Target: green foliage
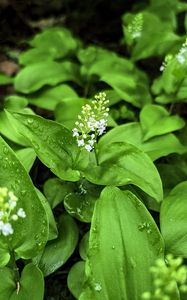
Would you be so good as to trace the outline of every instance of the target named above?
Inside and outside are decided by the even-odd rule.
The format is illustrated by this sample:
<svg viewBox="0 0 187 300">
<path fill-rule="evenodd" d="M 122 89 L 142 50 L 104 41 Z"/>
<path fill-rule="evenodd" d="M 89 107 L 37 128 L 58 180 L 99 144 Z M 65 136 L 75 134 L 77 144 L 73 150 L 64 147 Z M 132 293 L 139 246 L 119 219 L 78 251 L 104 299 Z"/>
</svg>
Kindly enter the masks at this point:
<svg viewBox="0 0 187 300">
<path fill-rule="evenodd" d="M 0 300 L 44 300 L 44 276 L 47 283 L 59 278 L 61 286 L 67 277 L 67 285 L 72 295 L 78 300 L 139 300 L 143 299 L 186 300 L 186 259 L 183 263 L 181 257 L 187 258 L 187 206 L 186 202 L 187 184 L 187 129 L 186 125 L 187 73 L 187 44 L 186 40 L 187 22 L 185 1 L 173 0 L 150 0 L 133 3 L 131 10 L 122 12 L 120 41 L 104 47 L 105 41 L 94 43 L 91 38 L 86 45 L 65 28 L 59 26 L 46 28 L 36 34 L 26 42 L 27 47 L 14 58 L 20 66 L 16 76 L 0 75 L 0 84 L 2 88 L 0 111 L 0 241 Z M 18 198 L 18 208 L 22 208 L 26 215 L 18 219 L 18 210 L 12 216 L 11 199 L 2 196 L 7 187 L 8 193 Z M 68 298 L 57 291 L 58 296 L 64 299 Z"/>
<path fill-rule="evenodd" d="M 146 290 L 151 290 L 151 275 L 147 271 L 154 261 L 156 257 L 162 257 L 164 249 L 163 241 L 158 229 L 151 216 L 139 199 L 137 199 L 130 191 L 120 191 L 118 188 L 112 187 L 105 188 L 96 204 L 92 221 L 89 243 L 88 259 L 86 263 L 86 282 L 81 295 L 80 300 L 89 299 L 122 299 L 122 294 L 124 299 L 141 299 L 141 293 Z"/>
</svg>

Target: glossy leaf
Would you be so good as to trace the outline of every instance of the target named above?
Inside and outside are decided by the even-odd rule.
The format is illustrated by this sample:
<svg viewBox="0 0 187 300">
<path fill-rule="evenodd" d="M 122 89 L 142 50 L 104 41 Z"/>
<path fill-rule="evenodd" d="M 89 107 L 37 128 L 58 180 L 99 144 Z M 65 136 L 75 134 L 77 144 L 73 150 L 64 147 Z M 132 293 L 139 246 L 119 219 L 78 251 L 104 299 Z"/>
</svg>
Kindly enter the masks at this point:
<svg viewBox="0 0 187 300">
<path fill-rule="evenodd" d="M 24 148 L 20 149 L 15 151 L 15 152 L 18 158 L 27 171 L 29 174 L 29 172 L 33 165 L 36 158 L 36 154 L 34 150 L 31 148 Z"/>
<path fill-rule="evenodd" d="M 68 274 L 67 283 L 68 287 L 72 294 L 76 299 L 78 299 L 81 293 L 83 285 L 85 278 L 85 262 L 81 261 L 80 261 L 76 263 L 75 263 L 71 269 L 70 270 Z"/>
<path fill-rule="evenodd" d="M 185 123 L 183 119 L 178 116 L 170 116 L 168 111 L 163 107 L 158 105 L 146 105 L 142 110 L 140 114 L 140 123 L 142 128 L 143 134 L 143 140 L 145 141 L 155 136 L 162 135 L 173 131 L 178 130 L 185 126 Z"/>
<path fill-rule="evenodd" d="M 187 235 L 186 231 L 187 225 L 187 204 L 186 200 L 187 186 L 187 180 L 178 184 L 170 193 L 164 200 L 161 206 L 160 218 L 161 226 L 161 230 L 165 243 L 167 252 L 171 253 L 177 256 L 182 256 L 187 258 Z"/>
<path fill-rule="evenodd" d="M 44 187 L 44 193 L 51 207 L 54 208 L 60 203 L 64 200 L 65 196 L 70 193 L 75 189 L 75 184 L 70 182 L 63 181 L 57 178 L 49 178 L 44 184 L 43 189 Z"/>
<path fill-rule="evenodd" d="M 88 231 L 89 232 L 85 233 L 80 242 L 79 247 L 79 251 L 80 257 L 84 260 L 86 260 L 87 257 L 89 244 L 88 245 L 89 241 L 89 236 L 90 232 Z"/>
<path fill-rule="evenodd" d="M 52 53 L 54 58 L 58 58 L 63 57 L 72 52 L 76 50 L 78 44 L 76 40 L 68 29 L 60 27 L 51 27 L 53 28 L 48 28 L 34 36 L 34 38 L 30 41 L 30 45 L 46 52 L 51 53 Z"/>
<path fill-rule="evenodd" d="M 50 120 L 47 120 L 41 117 L 37 116 L 18 114 L 12 114 L 19 122 L 19 132 L 25 136 L 30 142 L 40 160 L 48 167 L 50 168 L 53 173 L 62 179 L 71 181 L 75 181 L 79 180 L 80 176 L 80 172 L 73 169 L 74 162 L 79 151 L 75 140 L 72 136 L 71 132 L 60 124 Z M 81 153 L 79 160 L 80 164 L 83 166 L 87 164 L 87 159 L 86 157 L 87 153 Z"/>
<path fill-rule="evenodd" d="M 95 184 L 102 185 L 110 185 L 121 186 L 125 185 L 130 184 L 137 186 L 149 195 L 159 202 L 161 201 L 163 196 L 161 179 L 157 170 L 150 158 L 143 152 L 137 148 L 130 144 L 123 142 L 113 142 L 115 143 L 110 143 L 110 147 L 106 144 L 101 146 L 100 144 L 98 150 L 98 157 L 99 165 L 95 165 L 94 163 L 90 163 L 84 173 L 87 180 Z"/>
<path fill-rule="evenodd" d="M 58 236 L 55 240 L 48 242 L 44 250 L 41 254 L 34 258 L 34 263 L 37 264 L 42 271 L 44 275 L 45 276 L 46 276 L 52 273 L 62 266 L 68 259 L 71 256 L 74 251 L 78 241 L 78 228 L 75 222 L 70 216 L 66 215 L 63 215 L 59 218 L 58 223 Z"/>
<path fill-rule="evenodd" d="M 16 277 L 14 273 L 10 268 L 6 268 L 0 269 L 1 280 L 0 285 L 0 300 L 34 300 L 32 299 L 39 300 L 43 300 L 44 292 L 44 281 L 42 273 L 37 267 L 32 264 L 27 264 L 29 265 L 26 265 L 22 272 L 21 277 L 19 283 L 19 290 L 18 288 L 17 281 Z"/>
<path fill-rule="evenodd" d="M 16 75 L 15 80 L 15 87 L 17 91 L 27 94 L 38 90 L 45 85 L 49 85 L 53 86 L 61 82 L 70 81 L 74 81 L 80 84 L 79 75 L 79 69 L 77 65 L 71 62 L 67 61 L 60 63 L 49 61 L 45 62 L 41 62 L 29 65 L 24 68 Z"/>
<path fill-rule="evenodd" d="M 108 187 L 103 190 L 100 198 L 96 204 L 90 233 L 88 258 L 86 264 L 86 280 L 80 300 L 100 300 L 98 299 L 106 300 L 120 299 L 129 300 L 140 300 L 143 292 L 152 290 L 152 281 L 151 274 L 148 270 L 154 263 L 156 259 L 163 256 L 164 247 L 162 238 L 156 225 L 150 214 L 140 200 L 129 191 L 122 191 L 115 187 Z"/>
<path fill-rule="evenodd" d="M 38 107 L 53 111 L 58 103 L 65 99 L 73 97 L 77 97 L 77 95 L 75 91 L 69 86 L 66 84 L 62 84 L 57 86 L 48 88 L 47 87 L 33 94 L 28 96 L 28 99 L 29 103 Z"/>
<path fill-rule="evenodd" d="M 137 147 L 141 150 L 148 154 L 153 161 L 163 156 L 167 156 L 168 154 L 175 153 L 184 154 L 187 150 L 187 148 L 181 144 L 179 140 L 172 134 L 168 134 L 161 136 L 155 137 L 147 141 L 143 141 L 143 135 L 141 127 L 139 123 L 134 122 L 129 124 L 120 125 L 115 128 L 111 130 L 102 137 L 99 142 L 99 145 L 102 146 L 107 144 L 108 145 L 113 142 L 126 142 L 131 144 Z"/>
<path fill-rule="evenodd" d="M 26 218 L 19 220 L 14 223 L 14 233 L 11 239 L 10 247 L 17 253 L 18 257 L 26 258 L 30 258 L 36 255 L 45 244 L 47 240 L 48 236 L 48 222 L 45 210 L 41 202 L 36 193 L 33 185 L 31 180 L 26 171 L 18 159 L 13 151 L 5 142 L 1 137 L 0 140 L 0 161 L 1 159 L 0 168 L 0 187 L 6 187 L 10 190 L 12 190 L 19 199 L 18 204 L 18 208 L 21 207 L 25 210 L 26 214 Z M 0 235 L 0 239 L 4 239 L 2 235 Z"/>
</svg>

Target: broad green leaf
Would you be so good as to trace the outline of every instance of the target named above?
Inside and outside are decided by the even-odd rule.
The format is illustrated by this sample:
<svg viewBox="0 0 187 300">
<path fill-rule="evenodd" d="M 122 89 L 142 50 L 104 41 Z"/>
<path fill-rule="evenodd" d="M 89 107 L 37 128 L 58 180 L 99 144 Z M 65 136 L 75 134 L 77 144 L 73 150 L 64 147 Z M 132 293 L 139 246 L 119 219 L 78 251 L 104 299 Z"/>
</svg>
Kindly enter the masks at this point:
<svg viewBox="0 0 187 300">
<path fill-rule="evenodd" d="M 34 37 L 30 42 L 31 46 L 48 53 L 52 55 L 54 59 L 55 58 L 61 58 L 67 55 L 68 54 L 70 54 L 76 50 L 78 45 L 78 41 L 74 38 L 69 30 L 65 28 L 55 27 L 51 27 L 53 28 L 48 28 L 34 36 Z"/>
<path fill-rule="evenodd" d="M 12 95 L 5 97 L 4 107 L 5 109 L 14 111 L 18 111 L 24 108 L 28 105 L 28 101 L 25 97 L 13 95 Z"/>
<path fill-rule="evenodd" d="M 162 21 L 157 15 L 147 11 L 142 11 L 143 22 L 142 27 L 140 30 L 140 36 L 134 40 L 134 44 L 132 48 L 132 57 L 135 61 L 149 57 L 167 54 L 179 39 L 179 37 L 171 31 L 171 29 L 166 26 L 165 22 Z M 123 16 L 123 25 L 129 25 L 128 21 L 132 22 L 132 18 L 134 18 L 134 14 L 129 17 L 129 13 Z M 128 27 L 124 26 L 124 34 L 128 36 Z M 127 38 L 125 42 L 128 42 Z M 159 33 L 162 32 L 162 35 Z"/>
<path fill-rule="evenodd" d="M 129 184 L 132 184 L 139 187 L 139 188 L 159 202 L 163 199 L 162 185 L 161 180 L 158 172 L 155 166 L 147 154 L 146 154 L 134 146 L 130 144 L 123 142 L 115 142 L 108 145 L 99 145 L 98 152 L 98 159 L 99 165 L 95 165 L 94 163 L 90 163 L 84 173 L 87 180 L 95 184 L 102 185 L 110 185 L 121 186 Z"/>
<path fill-rule="evenodd" d="M 14 78 L 12 78 L 4 74 L 0 74 L 0 85 L 8 85 L 14 83 Z"/>
<path fill-rule="evenodd" d="M 0 269 L 6 266 L 8 263 L 10 259 L 10 256 L 8 246 L 7 244 L 0 240 Z"/>
<path fill-rule="evenodd" d="M 21 207 L 25 210 L 26 214 L 26 218 L 17 221 L 13 224 L 14 232 L 11 238 L 10 247 L 12 249 L 14 249 L 18 257 L 26 258 L 30 258 L 36 255 L 45 244 L 47 240 L 48 236 L 48 222 L 45 210 L 41 202 L 36 193 L 32 182 L 25 169 L 20 162 L 11 148 L 4 141 L 0 136 L 0 187 L 6 187 L 10 190 L 12 190 L 19 199 L 18 204 L 18 208 Z M 1 241 L 4 237 L 0 234 Z"/>
<path fill-rule="evenodd" d="M 0 285 L 0 300 L 27 300 L 43 300 L 44 292 L 44 281 L 42 273 L 38 268 L 31 263 L 27 265 L 26 265 L 23 270 L 19 282 L 19 287 L 18 285 L 18 281 L 17 281 L 15 273 L 11 269 L 6 267 L 7 268 L 0 269 L 1 280 Z"/>
<path fill-rule="evenodd" d="M 183 119 L 178 116 L 170 116 L 169 112 L 163 107 L 158 105 L 153 105 L 149 104 L 151 105 L 145 105 L 140 114 L 140 123 L 142 128 L 143 134 L 143 140 L 145 141 L 155 136 L 162 135 L 173 131 L 178 130 L 185 126 L 185 123 Z"/>
<path fill-rule="evenodd" d="M 75 123 L 77 120 L 77 118 L 81 111 L 83 105 L 87 104 L 88 102 L 88 100 L 84 98 L 74 97 L 70 97 L 72 98 L 63 98 L 59 104 L 57 104 L 55 111 L 55 120 L 60 123 L 67 128 L 71 130 L 75 127 Z"/>
<path fill-rule="evenodd" d="M 75 140 L 72 136 L 71 132 L 60 124 L 50 120 L 47 120 L 41 117 L 37 116 L 20 114 L 14 113 L 13 115 L 19 123 L 19 132 L 25 136 L 30 142 L 40 160 L 48 167 L 50 168 L 53 173 L 62 179 L 71 181 L 75 181 L 79 180 L 80 176 L 80 172 L 73 169 L 76 158 L 79 151 Z M 86 166 L 88 162 L 87 161 L 88 152 L 84 151 L 79 157 L 78 165 L 82 166 Z"/>
<path fill-rule="evenodd" d="M 79 244 L 79 251 L 80 257 L 84 260 L 88 259 L 87 258 L 89 243 L 88 245 L 89 240 L 89 236 L 90 232 L 88 231 L 89 232 L 85 233 Z"/>
<path fill-rule="evenodd" d="M 22 65 L 28 65 L 36 63 L 40 63 L 42 61 L 53 61 L 53 60 L 55 57 L 55 53 L 51 52 L 47 49 L 31 48 L 21 53 L 19 57 L 19 63 Z"/>
<path fill-rule="evenodd" d="M 15 80 L 15 89 L 20 92 L 27 94 L 34 92 L 38 90 L 42 87 L 46 85 L 53 86 L 61 82 L 70 81 L 74 81 L 80 84 L 79 68 L 77 64 L 67 61 L 60 63 L 55 62 L 51 61 L 41 62 L 29 65 L 24 68 L 16 75 Z"/>
<path fill-rule="evenodd" d="M 114 300 L 122 300 L 140 300 L 143 292 L 152 290 L 153 286 L 151 275 L 149 270 L 157 258 L 163 257 L 164 249 L 163 241 L 158 229 L 153 219 L 141 201 L 129 191 L 122 191 L 115 187 L 108 187 L 103 190 L 100 198 L 97 202 L 95 208 L 90 233 L 88 257 L 86 264 L 86 281 L 83 290 L 79 300 Z"/>
<path fill-rule="evenodd" d="M 83 286 L 83 285 L 85 278 L 85 262 L 81 261 L 80 261 L 76 263 L 75 263 L 70 270 L 68 274 L 67 283 L 69 289 L 73 296 L 77 299 L 78 299 L 81 293 Z"/>
<path fill-rule="evenodd" d="M 38 107 L 53 111 L 58 103 L 67 98 L 78 97 L 78 96 L 74 90 L 69 86 L 66 84 L 62 84 L 55 87 L 45 88 L 37 92 L 32 94 L 27 97 L 30 104 L 34 105 Z"/>
<path fill-rule="evenodd" d="M 49 230 L 48 241 L 52 240 L 57 238 L 58 234 L 58 232 L 56 222 L 54 217 L 53 212 L 47 200 L 43 194 L 37 189 L 36 190 L 37 194 L 42 204 L 45 209 L 48 221 L 48 226 Z"/>
<path fill-rule="evenodd" d="M 77 188 L 77 192 L 71 192 L 66 195 L 64 201 L 64 205 L 66 210 L 70 215 L 83 222 L 91 222 L 92 217 L 95 204 L 95 203 L 99 196 L 101 191 L 101 187 L 99 186 L 93 185 L 90 183 L 85 181 L 84 185 L 82 182 Z"/>
<path fill-rule="evenodd" d="M 151 102 L 151 97 L 148 90 L 148 86 L 145 78 L 142 73 L 138 73 L 135 69 L 133 74 L 125 74 L 121 72 L 116 71 L 116 74 L 114 70 L 113 73 L 107 72 L 103 76 L 102 75 L 100 80 L 105 82 L 114 89 L 119 96 L 124 100 L 131 103 L 133 105 L 137 107 L 141 107 L 145 105 L 146 104 Z"/>
<path fill-rule="evenodd" d="M 111 130 L 102 137 L 99 142 L 99 146 L 108 145 L 113 142 L 126 142 L 131 144 L 137 147 L 141 150 L 148 154 L 153 161 L 163 156 L 167 156 L 168 154 L 175 153 L 184 154 L 187 150 L 187 148 L 181 144 L 177 138 L 172 134 L 168 134 L 156 137 L 153 138 L 147 141 L 143 141 L 143 135 L 141 127 L 139 123 L 134 122 L 118 126 Z"/>
<path fill-rule="evenodd" d="M 24 148 L 20 149 L 15 151 L 15 152 L 18 158 L 28 173 L 29 173 L 29 172 L 33 165 L 36 158 L 36 154 L 35 151 L 31 148 Z"/>
<path fill-rule="evenodd" d="M 44 191 L 44 193 L 51 207 L 51 208 L 55 208 L 58 204 L 62 202 L 67 194 L 72 193 L 75 188 L 76 187 L 74 183 L 70 182 L 63 181 L 58 178 L 50 178 L 45 182 L 43 187 Z"/>
<path fill-rule="evenodd" d="M 55 271 L 59 268 L 67 261 L 74 251 L 78 241 L 78 228 L 74 220 L 70 216 L 66 215 L 61 215 L 61 216 L 58 221 L 58 236 L 55 240 L 48 242 L 44 250 L 41 254 L 34 258 L 34 263 L 37 264 L 42 271 L 45 277 Z"/>
<path fill-rule="evenodd" d="M 187 180 L 178 184 L 170 193 L 164 200 L 161 206 L 160 216 L 161 230 L 165 243 L 167 252 L 173 254 L 177 256 L 182 256 L 187 258 L 187 234 L 186 230 L 187 226 L 187 203 L 186 199 L 187 187 Z"/>
<path fill-rule="evenodd" d="M 21 134 L 17 132 L 16 128 L 18 128 L 18 124 L 17 120 L 11 118 L 11 115 L 8 116 L 6 112 L 5 111 L 1 111 L 0 114 L 0 133 L 7 138 L 12 141 L 20 145 L 24 146 L 28 146 L 28 142 L 27 138 L 22 136 Z"/>
<path fill-rule="evenodd" d="M 1 277 L 0 284 L 0 300 L 10 300 L 11 298 L 12 293 L 16 290 L 16 280 L 15 275 L 13 270 L 7 267 L 3 268 L 0 268 L 0 279 Z"/>
</svg>

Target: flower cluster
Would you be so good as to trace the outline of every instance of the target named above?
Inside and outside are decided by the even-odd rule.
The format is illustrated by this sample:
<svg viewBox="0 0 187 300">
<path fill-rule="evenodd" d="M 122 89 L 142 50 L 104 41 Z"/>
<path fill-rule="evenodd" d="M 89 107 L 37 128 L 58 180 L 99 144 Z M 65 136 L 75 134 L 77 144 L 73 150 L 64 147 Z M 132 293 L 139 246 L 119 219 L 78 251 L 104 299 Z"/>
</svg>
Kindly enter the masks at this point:
<svg viewBox="0 0 187 300">
<path fill-rule="evenodd" d="M 16 209 L 18 199 L 14 194 L 12 191 L 7 191 L 9 190 L 5 187 L 1 187 L 3 188 L 0 188 L 0 234 L 7 236 L 13 234 L 14 231 L 11 223 L 14 221 L 17 221 L 19 217 L 21 218 L 25 218 L 26 216 L 25 212 L 23 209 L 23 208 Z"/>
<path fill-rule="evenodd" d="M 173 58 L 173 55 L 172 54 L 168 54 L 165 58 L 165 59 L 162 63 L 161 68 L 160 66 L 160 71 L 164 71 L 169 64 Z"/>
<path fill-rule="evenodd" d="M 187 39 L 184 44 L 183 42 L 183 44 L 178 53 L 176 56 L 177 61 L 181 64 L 184 64 L 186 60 L 187 56 Z"/>
<path fill-rule="evenodd" d="M 104 133 L 107 125 L 107 120 L 109 108 L 105 108 L 109 101 L 106 98 L 106 94 L 103 92 L 101 92 L 97 95 L 96 95 L 94 100 L 92 100 L 90 106 L 89 104 L 83 105 L 81 113 L 78 117 L 79 121 L 75 122 L 76 128 L 73 128 L 73 136 L 76 137 L 77 143 L 79 147 L 83 148 L 89 152 L 93 149 L 98 137 Z"/>
<path fill-rule="evenodd" d="M 187 39 L 186 42 L 182 44 L 182 46 L 177 54 L 174 57 L 172 54 L 168 54 L 165 58 L 165 59 L 160 68 L 160 71 L 164 71 L 169 64 L 169 63 L 175 59 L 180 65 L 183 65 L 185 62 L 187 58 Z"/>
<path fill-rule="evenodd" d="M 181 257 L 175 258 L 170 254 L 166 256 L 166 263 L 163 259 L 158 259 L 155 264 L 150 270 L 153 275 L 154 283 L 155 290 L 154 290 L 153 294 L 149 292 L 144 292 L 141 299 L 148 300 L 152 299 L 157 300 L 169 300 L 173 299 L 173 295 L 175 295 L 176 288 L 177 286 L 179 290 L 182 294 L 187 292 L 187 267 L 183 265 L 182 264 L 183 261 Z"/>
<path fill-rule="evenodd" d="M 142 33 L 143 21 L 143 17 L 142 13 L 138 13 L 133 19 L 131 23 L 128 25 L 127 30 L 131 38 L 132 39 L 136 39 L 140 37 Z"/>
</svg>

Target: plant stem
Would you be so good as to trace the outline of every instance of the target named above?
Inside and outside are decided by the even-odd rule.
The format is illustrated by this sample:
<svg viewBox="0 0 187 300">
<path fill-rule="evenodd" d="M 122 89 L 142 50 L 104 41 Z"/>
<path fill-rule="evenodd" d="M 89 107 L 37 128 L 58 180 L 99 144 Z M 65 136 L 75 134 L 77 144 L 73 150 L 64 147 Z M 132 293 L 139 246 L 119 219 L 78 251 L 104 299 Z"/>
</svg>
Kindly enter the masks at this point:
<svg viewBox="0 0 187 300">
<path fill-rule="evenodd" d="M 20 288 L 20 279 L 19 268 L 17 266 L 16 261 L 15 254 L 14 250 L 10 247 L 10 244 L 8 240 L 7 239 L 8 248 L 9 246 L 10 256 L 10 260 L 9 264 L 10 266 L 13 270 L 15 274 L 16 285 L 17 287 L 16 292 L 18 295 Z"/>
<path fill-rule="evenodd" d="M 78 151 L 74 161 L 73 164 L 72 168 L 74 169 L 79 158 L 81 152 L 80 148 L 79 151 Z"/>
<path fill-rule="evenodd" d="M 95 142 L 94 149 L 94 150 L 96 161 L 97 166 L 99 166 L 98 156 L 97 149 L 97 145 Z"/>
</svg>

